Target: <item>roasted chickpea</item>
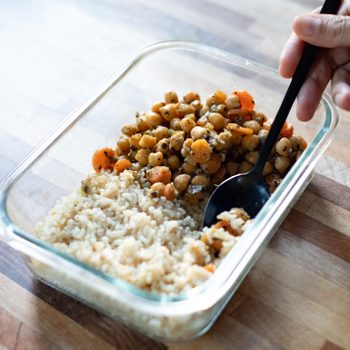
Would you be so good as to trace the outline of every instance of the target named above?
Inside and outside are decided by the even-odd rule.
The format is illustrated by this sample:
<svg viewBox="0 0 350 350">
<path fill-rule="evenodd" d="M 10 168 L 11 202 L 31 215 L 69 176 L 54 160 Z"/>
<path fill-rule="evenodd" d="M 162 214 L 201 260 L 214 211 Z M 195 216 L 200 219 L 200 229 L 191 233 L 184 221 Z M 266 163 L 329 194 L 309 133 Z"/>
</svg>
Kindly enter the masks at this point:
<svg viewBox="0 0 350 350">
<path fill-rule="evenodd" d="M 191 102 L 190 105 L 194 108 L 197 113 L 199 113 L 203 107 L 202 103 L 198 100 L 195 100 Z"/>
<path fill-rule="evenodd" d="M 175 187 L 178 192 L 184 192 L 187 188 L 190 182 L 191 178 L 191 176 L 187 174 L 180 174 L 174 178 L 174 183 Z"/>
<path fill-rule="evenodd" d="M 191 149 L 193 157 L 196 161 L 196 162 L 201 163 L 207 162 L 210 158 L 212 151 L 211 147 L 210 146 L 206 140 L 202 139 L 197 139 L 199 140 L 194 141 L 192 145 L 191 144 Z"/>
<path fill-rule="evenodd" d="M 165 103 L 163 102 L 157 102 L 153 104 L 151 108 L 152 113 L 153 112 L 160 113 L 160 108 L 164 107 L 165 105 Z"/>
<path fill-rule="evenodd" d="M 182 131 L 177 131 L 171 136 L 170 141 L 170 149 L 175 149 L 173 150 L 179 151 L 182 149 L 184 141 L 184 132 Z"/>
<path fill-rule="evenodd" d="M 193 139 L 189 138 L 187 138 L 184 142 L 183 146 L 181 150 L 181 154 L 183 157 L 187 157 L 191 152 L 191 146 L 193 142 Z"/>
<path fill-rule="evenodd" d="M 164 96 L 165 98 L 165 103 L 168 104 L 173 103 L 177 103 L 178 101 L 178 97 L 176 92 L 172 91 L 167 91 Z"/>
<path fill-rule="evenodd" d="M 241 144 L 242 144 L 243 139 L 243 135 L 237 131 L 233 130 L 231 132 L 231 141 L 233 145 L 237 146 Z"/>
<path fill-rule="evenodd" d="M 223 142 L 219 144 L 223 144 L 224 145 L 217 150 L 226 150 L 231 148 L 233 144 L 232 137 L 232 133 L 227 130 L 225 130 L 219 134 L 218 137 L 219 140 Z"/>
<path fill-rule="evenodd" d="M 134 150 L 135 150 L 141 147 L 139 143 L 141 139 L 142 135 L 138 133 L 133 135 L 129 138 L 130 148 Z"/>
<path fill-rule="evenodd" d="M 258 122 L 262 126 L 265 121 L 267 120 L 266 116 L 262 113 L 260 113 L 253 111 L 252 114 L 252 119 Z"/>
<path fill-rule="evenodd" d="M 153 148 L 156 144 L 157 141 L 155 137 L 150 135 L 144 134 L 141 138 L 139 145 L 144 148 Z"/>
<path fill-rule="evenodd" d="M 181 128 L 180 123 L 181 119 L 177 117 L 173 119 L 170 122 L 170 129 L 176 131 L 181 130 Z"/>
<path fill-rule="evenodd" d="M 226 99 L 226 105 L 228 109 L 236 109 L 240 108 L 240 101 L 237 95 L 229 95 Z"/>
<path fill-rule="evenodd" d="M 136 119 L 136 123 L 138 131 L 142 132 L 150 129 L 150 124 L 146 116 L 144 115 L 138 115 L 138 117 Z"/>
<path fill-rule="evenodd" d="M 205 115 L 209 112 L 209 107 L 207 106 L 203 106 L 199 112 L 199 116 L 201 117 Z"/>
<path fill-rule="evenodd" d="M 157 128 L 152 131 L 152 134 L 155 138 L 156 136 L 157 143 L 160 140 L 169 136 L 169 129 L 167 127 L 159 125 Z"/>
<path fill-rule="evenodd" d="M 159 114 L 155 112 L 151 112 L 146 115 L 146 119 L 147 118 L 151 129 L 155 129 L 156 128 L 163 123 L 163 119 L 160 114 Z"/>
<path fill-rule="evenodd" d="M 266 176 L 270 174 L 270 172 L 271 174 L 273 170 L 273 166 L 272 165 L 268 160 L 265 164 L 263 171 L 263 176 Z"/>
<path fill-rule="evenodd" d="M 291 142 L 288 138 L 284 137 L 283 136 L 276 144 L 276 152 L 280 155 L 284 156 L 288 156 L 292 151 L 292 146 Z"/>
<path fill-rule="evenodd" d="M 148 163 L 148 157 L 150 153 L 151 152 L 147 149 L 146 149 L 143 148 L 138 150 L 135 156 L 135 160 L 139 162 L 141 165 L 146 166 Z"/>
<path fill-rule="evenodd" d="M 214 126 L 215 130 L 220 130 L 224 128 L 226 124 L 225 119 L 221 114 L 217 113 L 210 113 L 208 117 L 208 121 Z"/>
<path fill-rule="evenodd" d="M 160 115 L 167 121 L 170 121 L 178 116 L 177 104 L 173 103 L 172 103 L 165 105 L 166 106 L 160 108 L 159 111 Z"/>
<path fill-rule="evenodd" d="M 160 152 L 156 152 L 154 153 L 150 153 L 148 157 L 148 164 L 152 167 L 158 166 L 162 165 L 163 161 L 163 154 Z"/>
<path fill-rule="evenodd" d="M 193 91 L 188 91 L 183 98 L 183 100 L 186 104 L 190 104 L 192 102 L 196 100 L 200 101 L 200 97 L 199 94 Z"/>
<path fill-rule="evenodd" d="M 291 136 L 289 139 L 290 142 L 292 146 L 293 151 L 298 151 L 300 148 L 299 138 L 296 136 Z"/>
<path fill-rule="evenodd" d="M 281 173 L 283 173 L 287 170 L 290 165 L 290 159 L 286 156 L 277 156 L 275 160 L 274 166 L 277 171 Z"/>
<path fill-rule="evenodd" d="M 177 108 L 177 112 L 179 117 L 181 118 L 189 114 L 195 113 L 196 111 L 194 106 L 182 103 L 180 103 Z"/>
<path fill-rule="evenodd" d="M 209 122 L 207 122 L 204 126 L 204 128 L 210 131 L 214 131 L 215 130 L 214 125 Z"/>
<path fill-rule="evenodd" d="M 272 173 L 265 177 L 265 180 L 267 184 L 268 184 L 270 193 L 273 193 L 280 183 L 281 183 L 282 179 L 281 175 L 280 175 L 276 173 Z"/>
<path fill-rule="evenodd" d="M 207 175 L 203 174 L 199 174 L 199 175 L 194 176 L 191 181 L 192 186 L 193 185 L 197 185 L 206 186 L 209 184 L 209 179 Z"/>
<path fill-rule="evenodd" d="M 163 155 L 167 153 L 169 151 L 169 147 L 170 141 L 169 139 L 162 139 L 157 143 L 155 148 L 156 152 L 160 152 L 164 154 Z"/>
<path fill-rule="evenodd" d="M 256 151 L 251 151 L 247 153 L 246 152 L 245 158 L 248 162 L 254 165 L 254 163 L 255 165 L 258 159 L 259 155 L 260 154 Z"/>
<path fill-rule="evenodd" d="M 166 199 L 171 201 L 175 199 L 176 195 L 176 193 L 174 183 L 170 182 L 172 183 L 170 183 L 166 185 L 165 184 L 164 195 L 166 198 Z"/>
<path fill-rule="evenodd" d="M 160 197 L 164 195 L 165 187 L 166 185 L 160 182 L 153 183 L 150 189 L 150 195 L 154 198 Z"/>
<path fill-rule="evenodd" d="M 124 125 L 121 130 L 123 134 L 127 135 L 128 136 L 134 135 L 137 131 L 138 130 L 136 125 L 130 124 L 126 125 Z"/>
<path fill-rule="evenodd" d="M 210 111 L 214 113 L 218 113 L 225 117 L 227 115 L 228 109 L 226 105 L 224 104 L 220 104 L 218 105 L 213 105 L 210 107 Z"/>
<path fill-rule="evenodd" d="M 180 125 L 181 129 L 186 133 L 190 133 L 192 129 L 196 126 L 196 122 L 192 119 L 194 118 L 186 117 L 181 120 Z"/>
<path fill-rule="evenodd" d="M 208 130 L 204 128 L 199 126 L 195 126 L 191 131 L 191 137 L 194 141 L 202 138 L 208 135 Z"/>
<path fill-rule="evenodd" d="M 170 155 L 167 159 L 167 163 L 168 167 L 172 170 L 178 170 L 180 167 L 180 160 L 178 156 L 176 155 Z"/>
<path fill-rule="evenodd" d="M 220 168 L 222 162 L 221 161 L 220 156 L 213 152 L 213 154 L 212 152 L 210 158 L 207 162 L 201 163 L 201 167 L 203 170 L 205 172 L 211 175 L 216 173 Z"/>
<path fill-rule="evenodd" d="M 253 130 L 254 134 L 258 134 L 259 132 L 262 128 L 262 126 L 255 120 L 249 120 L 251 121 L 246 121 L 243 125 L 244 127 L 249 128 Z"/>
<path fill-rule="evenodd" d="M 117 147 L 118 146 L 120 151 L 124 154 L 128 153 L 130 149 L 129 138 L 126 136 L 122 135 L 119 139 L 117 143 Z"/>
<path fill-rule="evenodd" d="M 252 134 L 250 135 L 245 135 L 243 138 L 242 142 L 242 146 L 243 148 L 248 150 L 251 151 L 255 150 L 255 149 L 259 144 L 259 139 L 258 135 Z"/>
<path fill-rule="evenodd" d="M 196 165 L 191 164 L 184 162 L 181 167 L 181 169 L 183 173 L 191 175 L 194 174 L 197 168 Z"/>
<path fill-rule="evenodd" d="M 238 170 L 239 164 L 234 162 L 228 162 L 224 165 L 226 165 L 226 170 L 228 175 L 231 176 L 236 175 Z"/>
<path fill-rule="evenodd" d="M 238 168 L 238 172 L 239 174 L 241 173 L 245 173 L 250 171 L 253 167 L 253 165 L 247 161 L 244 161 L 240 163 Z"/>
<path fill-rule="evenodd" d="M 213 176 L 212 174 L 211 180 L 211 184 L 220 184 L 223 180 L 225 178 L 226 172 L 226 167 L 223 165 L 222 164 L 220 168 Z"/>
<path fill-rule="evenodd" d="M 258 134 L 259 139 L 261 144 L 265 144 L 264 143 L 266 139 L 268 134 L 268 130 L 264 129 L 261 129 Z"/>
</svg>

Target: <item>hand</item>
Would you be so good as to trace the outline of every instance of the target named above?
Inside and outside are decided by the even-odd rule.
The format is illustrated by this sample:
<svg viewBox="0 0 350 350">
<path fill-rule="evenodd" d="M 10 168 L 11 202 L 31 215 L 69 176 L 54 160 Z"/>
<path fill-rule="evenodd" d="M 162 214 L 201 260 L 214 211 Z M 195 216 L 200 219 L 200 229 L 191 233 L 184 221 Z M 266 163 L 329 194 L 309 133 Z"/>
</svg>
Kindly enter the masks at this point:
<svg viewBox="0 0 350 350">
<path fill-rule="evenodd" d="M 341 108 L 350 111 L 350 16 L 350 5 L 344 3 L 341 8 L 338 15 L 327 15 L 314 13 L 297 16 L 293 22 L 293 28 L 294 32 L 287 42 L 281 55 L 280 60 L 279 72 L 283 77 L 288 78 L 292 77 L 302 54 L 303 47 L 305 42 L 324 48 L 318 53 L 310 73 L 301 90 L 298 97 L 297 115 L 300 120 L 306 121 L 311 119 L 320 101 L 322 94 L 326 87 L 329 81 L 331 81 L 331 92 L 334 102 Z"/>
</svg>

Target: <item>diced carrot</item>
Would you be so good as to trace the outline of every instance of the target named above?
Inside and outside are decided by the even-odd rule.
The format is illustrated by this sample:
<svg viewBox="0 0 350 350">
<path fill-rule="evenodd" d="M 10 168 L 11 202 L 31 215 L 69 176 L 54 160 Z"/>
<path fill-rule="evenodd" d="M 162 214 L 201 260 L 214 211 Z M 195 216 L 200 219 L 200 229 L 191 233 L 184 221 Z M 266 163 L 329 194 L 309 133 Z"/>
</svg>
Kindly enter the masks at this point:
<svg viewBox="0 0 350 350">
<path fill-rule="evenodd" d="M 98 174 L 102 169 L 104 170 L 108 170 L 112 171 L 114 167 L 115 161 L 115 153 L 113 149 L 109 148 L 106 147 L 95 151 L 92 158 L 92 164 L 94 169 Z"/>
<path fill-rule="evenodd" d="M 253 98 L 247 91 L 243 90 L 241 91 L 234 91 L 234 94 L 238 96 L 239 100 L 240 100 L 241 108 L 249 112 L 253 111 L 254 109 L 255 103 Z"/>
<path fill-rule="evenodd" d="M 285 123 L 280 133 L 280 134 L 282 137 L 286 137 L 288 138 L 294 135 L 293 134 L 294 129 L 292 125 L 286 122 Z"/>
<path fill-rule="evenodd" d="M 161 183 L 167 184 L 170 182 L 171 178 L 171 173 L 170 169 L 166 166 L 157 166 L 147 171 L 146 177 L 152 184 L 158 182 L 163 182 Z"/>
<path fill-rule="evenodd" d="M 235 131 L 243 135 L 249 135 L 253 134 L 253 130 L 249 128 L 242 127 L 235 123 L 229 123 L 226 125 L 226 129 L 232 132 L 233 131 Z"/>
<path fill-rule="evenodd" d="M 132 165 L 132 163 L 127 159 L 123 158 L 116 161 L 114 168 L 117 173 L 118 174 L 131 167 Z"/>
<path fill-rule="evenodd" d="M 176 196 L 175 191 L 174 183 L 170 183 L 166 185 L 164 191 L 164 196 L 165 196 L 167 200 L 171 201 L 175 199 Z"/>
<path fill-rule="evenodd" d="M 221 239 L 214 238 L 212 243 L 211 245 L 214 249 L 215 251 L 220 252 L 222 248 L 223 244 Z"/>
<path fill-rule="evenodd" d="M 211 263 L 208 264 L 203 267 L 209 272 L 212 273 L 215 271 L 215 265 Z"/>
<path fill-rule="evenodd" d="M 251 120 L 251 116 L 248 114 L 244 116 L 245 121 L 250 121 Z"/>
</svg>

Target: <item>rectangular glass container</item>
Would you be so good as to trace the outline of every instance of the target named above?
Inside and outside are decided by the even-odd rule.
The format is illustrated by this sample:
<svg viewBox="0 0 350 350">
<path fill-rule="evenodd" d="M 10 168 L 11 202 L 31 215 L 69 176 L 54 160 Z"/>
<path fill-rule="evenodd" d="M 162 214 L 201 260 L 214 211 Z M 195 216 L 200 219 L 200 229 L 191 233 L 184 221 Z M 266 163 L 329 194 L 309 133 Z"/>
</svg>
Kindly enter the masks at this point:
<svg viewBox="0 0 350 350">
<path fill-rule="evenodd" d="M 57 200 L 79 184 L 91 171 L 91 157 L 95 149 L 114 145 L 123 124 L 133 122 L 136 111 L 148 111 L 154 101 L 161 100 L 166 90 L 176 90 L 180 96 L 189 90 L 194 90 L 204 97 L 219 89 L 228 92 L 238 89 L 247 89 L 254 97 L 257 110 L 273 118 L 285 93 L 288 82 L 280 79 L 277 73 L 271 69 L 232 54 L 204 45 L 186 42 L 163 42 L 142 49 L 133 56 L 84 102 L 79 106 L 50 134 L 31 153 L 0 185 L 0 237 L 11 246 L 23 253 L 30 268 L 40 280 L 139 330 L 156 339 L 168 341 L 184 340 L 200 335 L 209 329 L 253 265 L 291 208 L 308 184 L 317 161 L 329 143 L 338 120 L 338 115 L 328 96 L 324 95 L 314 118 L 308 123 L 300 123 L 295 116 L 294 108 L 287 120 L 294 125 L 295 134 L 304 136 L 308 143 L 308 147 L 263 208 L 252 224 L 208 281 L 188 293 L 175 296 L 160 295 L 144 291 L 117 278 L 110 277 L 59 251 L 36 238 L 33 234 L 36 223 L 44 218 Z"/>
</svg>

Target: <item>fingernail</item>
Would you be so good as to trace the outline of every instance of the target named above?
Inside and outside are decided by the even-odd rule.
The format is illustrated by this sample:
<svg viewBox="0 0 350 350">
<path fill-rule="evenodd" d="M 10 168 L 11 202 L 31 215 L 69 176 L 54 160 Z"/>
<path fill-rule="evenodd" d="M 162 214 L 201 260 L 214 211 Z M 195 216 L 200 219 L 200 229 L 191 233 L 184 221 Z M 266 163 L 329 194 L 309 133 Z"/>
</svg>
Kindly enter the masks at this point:
<svg viewBox="0 0 350 350">
<path fill-rule="evenodd" d="M 304 35 L 307 36 L 313 36 L 317 35 L 319 27 L 321 22 L 319 18 L 311 15 L 302 15 L 297 18 L 297 22 L 299 31 Z"/>
</svg>

